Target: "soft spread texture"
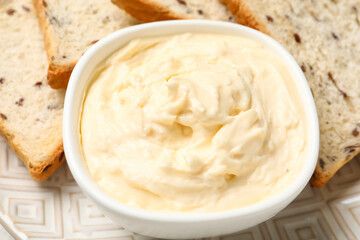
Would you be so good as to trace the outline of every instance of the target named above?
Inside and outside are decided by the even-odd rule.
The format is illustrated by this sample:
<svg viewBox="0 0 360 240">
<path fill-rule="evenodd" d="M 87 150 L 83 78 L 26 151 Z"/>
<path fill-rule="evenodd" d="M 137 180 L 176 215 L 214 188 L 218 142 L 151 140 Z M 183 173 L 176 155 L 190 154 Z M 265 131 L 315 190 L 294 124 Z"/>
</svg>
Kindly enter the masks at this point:
<svg viewBox="0 0 360 240">
<path fill-rule="evenodd" d="M 181 211 L 210 212 L 232 209 L 253 204 L 272 196 L 291 184 L 301 170 L 306 153 L 306 123 L 293 80 L 286 67 L 276 55 L 252 40 L 233 36 L 204 34 L 184 34 L 180 35 L 138 39 L 132 41 L 100 65 L 94 74 L 94 81 L 85 97 L 81 122 L 81 137 L 84 157 L 91 175 L 101 188 L 120 201 L 132 206 L 157 211 Z"/>
</svg>

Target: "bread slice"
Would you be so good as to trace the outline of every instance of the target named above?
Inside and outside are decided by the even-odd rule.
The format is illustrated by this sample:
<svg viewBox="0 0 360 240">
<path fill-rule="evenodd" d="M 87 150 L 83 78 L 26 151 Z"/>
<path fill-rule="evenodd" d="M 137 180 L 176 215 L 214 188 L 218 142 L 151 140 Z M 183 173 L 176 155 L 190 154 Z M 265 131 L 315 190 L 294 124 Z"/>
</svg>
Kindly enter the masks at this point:
<svg viewBox="0 0 360 240">
<path fill-rule="evenodd" d="M 57 89 L 66 87 L 72 71 L 76 63 L 83 53 L 93 44 L 100 39 L 121 28 L 135 24 L 137 21 L 111 3 L 110 0 L 33 0 L 41 28 L 44 34 L 45 46 L 49 62 L 47 80 L 51 87 Z"/>
<path fill-rule="evenodd" d="M 360 36 L 360 2 L 356 0 L 337 1 L 285 0 L 223 0 L 239 22 L 264 32 L 276 39 L 295 57 L 306 76 L 313 93 L 317 108 L 320 123 L 321 143 L 318 163 L 311 182 L 315 187 L 322 187 L 336 172 L 340 168 L 360 152 L 360 46 L 359 42 Z"/>
<path fill-rule="evenodd" d="M 24 163 L 28 169 L 31 177 L 37 181 L 45 180 L 60 166 L 64 159 L 62 140 L 62 117 L 64 96 L 65 92 L 51 89 L 46 83 L 47 60 L 42 36 L 31 0 L 0 0 L 0 116 L 0 134 L 7 142 L 16 154 Z"/>
<path fill-rule="evenodd" d="M 219 0 L 130 0 L 113 0 L 111 1 L 137 19 L 144 22 L 149 22 L 163 20 L 186 19 L 208 19 L 226 21 L 234 21 L 235 19 L 231 13 L 227 9 Z"/>
</svg>

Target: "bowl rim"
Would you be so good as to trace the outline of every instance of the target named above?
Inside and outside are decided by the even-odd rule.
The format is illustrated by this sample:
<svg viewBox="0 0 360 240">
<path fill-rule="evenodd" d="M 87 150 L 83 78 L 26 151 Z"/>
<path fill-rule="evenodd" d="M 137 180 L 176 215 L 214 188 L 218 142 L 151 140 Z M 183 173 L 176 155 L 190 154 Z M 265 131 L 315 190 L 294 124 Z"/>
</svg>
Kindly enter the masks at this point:
<svg viewBox="0 0 360 240">
<path fill-rule="evenodd" d="M 66 93 L 64 105 L 63 124 L 63 141 L 65 154 L 69 168 L 75 180 L 84 193 L 94 201 L 106 208 L 118 214 L 129 216 L 133 218 L 162 222 L 206 222 L 232 218 L 242 216 L 244 217 L 265 211 L 285 203 L 281 209 L 285 208 L 305 187 L 313 173 L 318 159 L 319 143 L 319 128 L 317 112 L 311 91 L 303 72 L 294 58 L 276 41 L 270 37 L 254 29 L 238 24 L 217 21 L 205 20 L 174 20 L 167 21 L 141 24 L 121 29 L 100 40 L 88 49 L 75 66 L 70 78 Z M 82 99 L 86 88 L 79 89 L 80 77 L 89 61 L 97 56 L 99 51 L 109 44 L 112 44 L 115 40 L 127 35 L 141 32 L 150 29 L 154 30 L 170 28 L 174 29 L 179 27 L 188 28 L 190 33 L 192 28 L 211 27 L 215 31 L 205 31 L 211 33 L 216 33 L 216 29 L 223 28 L 234 31 L 234 35 L 245 34 L 257 40 L 272 46 L 274 52 L 280 57 L 287 61 L 297 78 L 302 80 L 296 86 L 303 104 L 308 123 L 308 133 L 307 140 L 310 140 L 308 156 L 304 163 L 303 168 L 295 180 L 278 194 L 270 198 L 245 207 L 218 212 L 200 213 L 183 212 L 175 213 L 156 212 L 132 207 L 120 202 L 109 195 L 99 188 L 81 162 L 84 161 L 82 157 L 81 150 L 75 147 L 78 140 L 78 122 L 75 123 L 73 113 L 77 111 L 81 111 L 83 107 L 78 108 L 73 103 L 75 98 L 81 95 Z M 120 47 L 116 47 L 112 52 L 116 51 Z M 104 57 L 97 65 L 103 60 L 108 57 Z"/>
</svg>

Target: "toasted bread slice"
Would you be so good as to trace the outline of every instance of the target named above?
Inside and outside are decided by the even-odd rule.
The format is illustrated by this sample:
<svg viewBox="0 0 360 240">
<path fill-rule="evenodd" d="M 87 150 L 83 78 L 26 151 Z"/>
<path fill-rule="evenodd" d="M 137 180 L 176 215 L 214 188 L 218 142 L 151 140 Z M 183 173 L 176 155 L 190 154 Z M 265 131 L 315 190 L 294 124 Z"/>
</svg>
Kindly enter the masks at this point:
<svg viewBox="0 0 360 240">
<path fill-rule="evenodd" d="M 30 176 L 37 181 L 46 180 L 61 164 L 64 160 L 62 137 L 62 120 L 63 104 L 65 92 L 51 89 L 46 83 L 47 60 L 42 36 L 31 0 L 9 0 L 0 2 L 0 104 L 0 134 L 7 142 L 16 154 L 24 163 L 29 170 Z"/>
</svg>

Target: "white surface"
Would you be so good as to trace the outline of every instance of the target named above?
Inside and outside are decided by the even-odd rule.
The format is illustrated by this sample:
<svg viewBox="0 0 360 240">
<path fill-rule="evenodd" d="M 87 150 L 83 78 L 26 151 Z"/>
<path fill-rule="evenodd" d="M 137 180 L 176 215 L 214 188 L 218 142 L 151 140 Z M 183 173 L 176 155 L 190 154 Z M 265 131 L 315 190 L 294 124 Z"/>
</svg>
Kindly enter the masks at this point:
<svg viewBox="0 0 360 240">
<path fill-rule="evenodd" d="M 4 228 L 0 223 L 0 239 L 3 240 L 14 240 L 14 239 Z"/>
<path fill-rule="evenodd" d="M 65 153 L 69 167 L 80 187 L 93 202 L 109 217 L 128 229 L 149 236 L 168 238 L 187 238 L 222 235 L 227 234 L 253 226 L 270 218 L 289 204 L 301 191 L 305 186 L 313 173 L 317 160 L 319 145 L 319 132 L 317 114 L 313 98 L 306 80 L 301 69 L 291 55 L 279 44 L 271 38 L 259 32 L 241 25 L 223 22 L 186 20 L 184 21 L 169 21 L 138 25 L 120 30 L 99 41 L 88 50 L 81 58 L 74 69 L 68 85 L 64 107 L 63 137 Z M 242 208 L 230 211 L 204 214 L 175 214 L 155 213 L 129 207 L 120 203 L 103 192 L 96 184 L 90 176 L 82 159 L 81 146 L 79 139 L 79 122 L 83 97 L 90 82 L 92 72 L 97 65 L 116 50 L 134 38 L 184 33 L 185 32 L 228 34 L 240 36 L 254 40 L 277 54 L 287 66 L 294 79 L 295 86 L 301 94 L 301 103 L 303 104 L 308 124 L 307 133 L 308 151 L 309 155 L 304 160 L 304 166 L 296 180 L 292 183 L 281 193 L 267 200 Z"/>
</svg>

